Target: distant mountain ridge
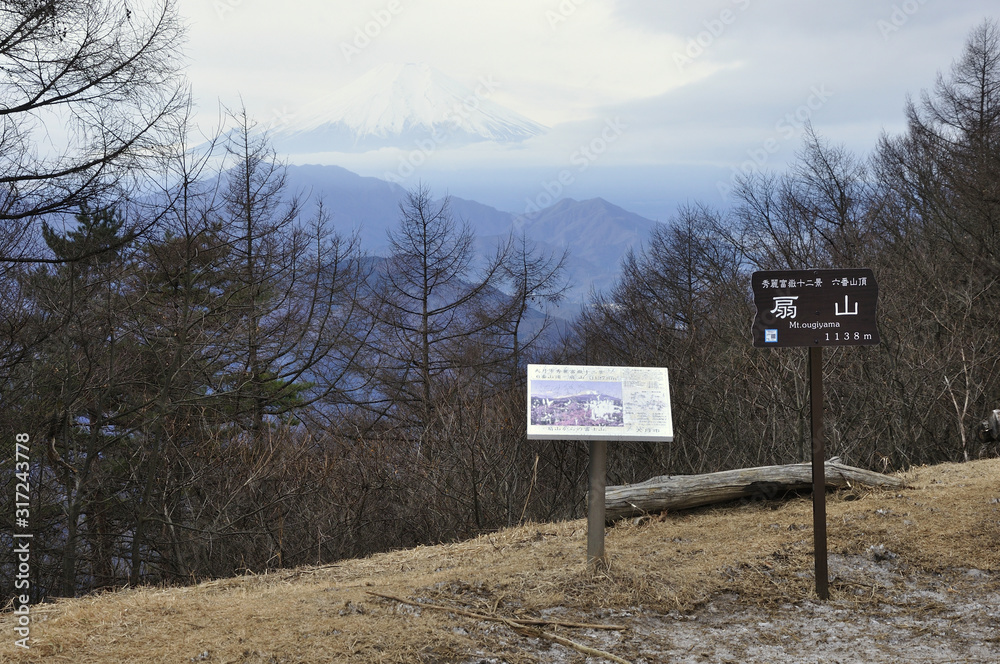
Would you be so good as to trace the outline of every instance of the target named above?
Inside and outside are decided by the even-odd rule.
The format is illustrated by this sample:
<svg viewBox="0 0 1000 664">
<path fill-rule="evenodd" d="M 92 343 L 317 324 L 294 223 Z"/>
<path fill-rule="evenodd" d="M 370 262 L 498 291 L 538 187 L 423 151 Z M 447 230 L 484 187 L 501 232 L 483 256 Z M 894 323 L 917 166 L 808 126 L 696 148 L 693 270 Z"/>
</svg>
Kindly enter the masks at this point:
<svg viewBox="0 0 1000 664">
<path fill-rule="evenodd" d="M 607 290 L 617 278 L 622 258 L 630 248 L 638 248 L 648 236 L 656 222 L 627 211 L 601 198 L 580 201 L 564 199 L 528 217 L 503 211 L 475 201 L 452 196 L 449 201 L 452 214 L 470 224 L 484 254 L 499 241 L 513 233 L 523 233 L 541 249 L 557 254 L 568 249 L 567 275 L 573 283 L 567 301 L 583 303 L 592 289 Z M 334 228 L 341 234 L 357 234 L 363 249 L 384 255 L 388 247 L 386 233 L 398 224 L 401 203 L 405 200 L 408 191 L 399 185 L 376 178 L 361 176 L 338 166 L 294 165 L 286 168 L 291 188 L 313 202 L 323 201 L 324 207 L 331 215 Z"/>
<path fill-rule="evenodd" d="M 412 148 L 415 142 L 430 140 L 458 145 L 482 141 L 514 143 L 545 133 L 546 127 L 488 99 L 496 86 L 488 79 L 481 79 L 474 90 L 426 64 L 403 64 L 384 64 L 369 71 L 351 83 L 314 102 L 310 107 L 273 132 L 272 138 L 276 147 L 285 152 L 312 153 L 330 151 L 365 151 L 394 146 Z"/>
<path fill-rule="evenodd" d="M 621 260 L 630 248 L 637 248 L 649 235 L 656 222 L 627 211 L 601 198 L 590 199 L 582 201 L 565 198 L 529 217 L 516 217 L 515 224 L 523 224 L 523 231 L 528 237 L 562 249 L 569 249 L 575 260 L 589 263 L 595 286 L 607 287 L 618 274 Z"/>
</svg>

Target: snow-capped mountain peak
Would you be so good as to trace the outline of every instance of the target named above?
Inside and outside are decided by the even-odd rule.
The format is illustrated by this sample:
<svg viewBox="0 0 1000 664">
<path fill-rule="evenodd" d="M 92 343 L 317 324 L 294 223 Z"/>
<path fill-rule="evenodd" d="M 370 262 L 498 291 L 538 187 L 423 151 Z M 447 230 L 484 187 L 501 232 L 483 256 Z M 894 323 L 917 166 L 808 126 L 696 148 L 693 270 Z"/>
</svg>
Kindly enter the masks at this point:
<svg viewBox="0 0 1000 664">
<path fill-rule="evenodd" d="M 490 100 L 497 84 L 482 78 L 473 89 L 425 64 L 381 64 L 351 83 L 314 102 L 308 110 L 295 117 L 289 125 L 274 133 L 276 141 L 306 142 L 313 151 L 320 151 L 320 144 L 333 142 L 341 145 L 324 149 L 369 149 L 391 145 L 412 146 L 412 139 L 433 136 L 437 142 L 446 140 L 461 143 L 474 141 L 519 142 L 545 132 L 545 127 Z"/>
</svg>

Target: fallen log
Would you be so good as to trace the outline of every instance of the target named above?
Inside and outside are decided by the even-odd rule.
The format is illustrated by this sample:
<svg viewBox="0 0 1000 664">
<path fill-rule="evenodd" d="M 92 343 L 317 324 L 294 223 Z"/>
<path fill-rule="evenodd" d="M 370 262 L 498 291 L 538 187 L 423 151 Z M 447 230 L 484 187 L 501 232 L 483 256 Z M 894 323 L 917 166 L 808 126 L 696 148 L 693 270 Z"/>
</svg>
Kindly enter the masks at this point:
<svg viewBox="0 0 1000 664">
<path fill-rule="evenodd" d="M 605 496 L 606 521 L 610 523 L 621 519 L 669 510 L 685 509 L 745 498 L 772 499 L 788 492 L 806 490 L 812 487 L 812 463 L 782 465 L 741 469 L 697 475 L 655 477 L 640 483 L 618 486 L 607 486 Z M 827 487 L 840 488 L 856 484 L 889 487 L 903 487 L 903 479 L 841 464 L 838 457 L 825 462 L 825 483 Z"/>
</svg>

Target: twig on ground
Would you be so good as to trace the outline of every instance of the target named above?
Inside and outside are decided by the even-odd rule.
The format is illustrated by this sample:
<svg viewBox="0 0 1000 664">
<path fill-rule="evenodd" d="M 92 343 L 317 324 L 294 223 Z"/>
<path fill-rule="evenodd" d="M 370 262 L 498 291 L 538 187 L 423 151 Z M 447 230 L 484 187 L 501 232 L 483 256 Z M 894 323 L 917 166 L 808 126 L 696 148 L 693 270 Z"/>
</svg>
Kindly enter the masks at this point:
<svg viewBox="0 0 1000 664">
<path fill-rule="evenodd" d="M 508 618 L 495 615 L 483 614 L 449 606 L 408 600 L 395 596 L 367 590 L 367 594 L 416 607 L 448 612 L 476 619 L 513 624 L 523 627 L 550 625 L 571 628 L 591 629 L 617 631 L 623 631 L 629 629 L 625 626 L 610 624 L 593 624 L 543 619 Z"/>
<path fill-rule="evenodd" d="M 599 657 L 620 664 L 632 664 L 628 660 L 622 659 L 611 653 L 587 646 L 550 632 L 518 624 L 513 621 L 505 619 L 500 619 L 513 629 L 523 635 L 536 638 L 544 638 L 578 651 L 589 656 Z"/>
<path fill-rule="evenodd" d="M 370 595 L 412 606 L 447 612 L 477 619 L 504 623 L 516 632 L 522 635 L 534 638 L 542 638 L 550 640 L 589 656 L 600 657 L 619 664 L 631 664 L 631 663 L 611 653 L 590 647 L 571 640 L 565 637 L 533 627 L 531 625 L 554 625 L 566 627 L 596 629 L 620 631 L 628 628 L 624 626 L 576 623 L 561 621 L 534 619 L 512 619 L 500 616 L 483 614 L 447 606 L 420 602 L 415 602 L 394 596 L 371 591 L 366 591 Z"/>
</svg>

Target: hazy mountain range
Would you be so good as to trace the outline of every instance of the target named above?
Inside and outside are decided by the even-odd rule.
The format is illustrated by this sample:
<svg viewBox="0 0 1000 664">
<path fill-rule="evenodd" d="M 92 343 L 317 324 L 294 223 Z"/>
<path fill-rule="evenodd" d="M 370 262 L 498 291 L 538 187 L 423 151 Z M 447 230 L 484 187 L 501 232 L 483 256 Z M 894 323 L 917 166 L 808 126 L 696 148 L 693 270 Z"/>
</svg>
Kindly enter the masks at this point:
<svg viewBox="0 0 1000 664">
<path fill-rule="evenodd" d="M 418 166 L 423 177 L 439 186 L 444 182 L 454 190 L 504 209 L 520 210 L 530 208 L 543 191 L 541 183 L 553 181 L 567 167 L 536 160 L 538 146 L 547 142 L 567 145 L 567 156 L 605 131 L 604 123 L 565 123 L 549 128 L 495 102 L 503 86 L 489 77 L 458 80 L 424 63 L 378 65 L 345 85 L 326 92 L 323 81 L 317 81 L 317 97 L 289 114 L 282 113 L 278 122 L 268 128 L 268 140 L 279 154 L 296 156 L 294 163 L 335 164 L 372 172 L 370 164 L 379 163 L 399 177 L 387 179 L 412 183 L 411 174 Z M 621 167 L 597 158 L 581 167 L 579 162 L 572 163 L 574 182 L 563 195 L 591 198 L 586 192 L 597 192 L 651 219 L 668 217 L 677 202 L 719 195 L 713 182 L 729 180 L 728 170 L 689 164 L 668 167 L 647 165 Z M 522 164 L 510 158 L 517 152 L 527 156 Z M 469 154 L 480 154 L 482 161 L 469 161 Z M 494 161 L 489 155 L 505 157 Z"/>
<path fill-rule="evenodd" d="M 547 128 L 488 99 L 497 85 L 487 78 L 466 85 L 425 64 L 395 64 L 376 67 L 345 86 L 317 99 L 311 106 L 269 132 L 268 138 L 279 153 L 289 154 L 374 151 L 386 147 L 448 150 L 474 141 L 513 145 L 545 133 Z M 584 302 L 592 288 L 604 290 L 613 284 L 623 255 L 647 237 L 654 222 L 598 198 L 580 201 L 565 197 L 544 210 L 531 205 L 532 214 L 509 213 L 472 200 L 451 196 L 451 214 L 469 223 L 477 237 L 482 255 L 489 255 L 491 247 L 511 235 L 523 233 L 543 251 L 557 256 L 568 249 L 567 276 L 571 283 L 568 302 Z M 287 167 L 291 188 L 317 201 L 322 200 L 340 234 L 357 234 L 364 250 L 383 255 L 387 247 L 386 232 L 398 224 L 401 204 L 407 193 L 403 187 L 383 179 L 364 177 L 337 166 L 300 165 Z"/>
<path fill-rule="evenodd" d="M 529 217 L 499 210 L 472 200 L 450 197 L 451 211 L 455 218 L 467 221 L 477 236 L 483 251 L 511 233 L 523 233 L 543 250 L 558 253 L 568 249 L 567 275 L 572 283 L 568 302 L 584 302 L 591 289 L 605 290 L 612 285 L 618 274 L 621 259 L 630 248 L 637 248 L 647 237 L 655 222 L 627 211 L 601 198 L 580 201 L 563 199 Z M 381 179 L 361 176 L 337 166 L 295 165 L 287 167 L 288 180 L 292 190 L 300 193 L 305 203 L 322 201 L 325 209 L 331 214 L 334 228 L 343 235 L 357 234 L 364 249 L 377 254 L 384 254 L 387 248 L 387 231 L 397 225 L 400 217 L 400 205 L 408 193 L 403 187 Z"/>
</svg>

